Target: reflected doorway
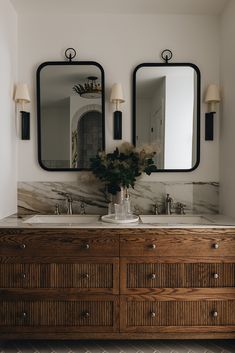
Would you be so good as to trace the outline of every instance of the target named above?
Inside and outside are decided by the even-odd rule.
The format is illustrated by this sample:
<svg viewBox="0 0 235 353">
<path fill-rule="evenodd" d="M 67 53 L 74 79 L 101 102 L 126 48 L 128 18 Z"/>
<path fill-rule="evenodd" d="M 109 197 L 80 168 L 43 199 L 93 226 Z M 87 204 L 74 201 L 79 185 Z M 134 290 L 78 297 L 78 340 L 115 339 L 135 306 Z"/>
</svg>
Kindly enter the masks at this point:
<svg viewBox="0 0 235 353">
<path fill-rule="evenodd" d="M 98 151 L 102 150 L 102 114 L 98 111 L 88 111 L 82 115 L 78 122 L 77 127 L 77 164 L 80 168 L 84 168 L 86 169 L 90 167 L 90 158 L 95 157 Z"/>
</svg>

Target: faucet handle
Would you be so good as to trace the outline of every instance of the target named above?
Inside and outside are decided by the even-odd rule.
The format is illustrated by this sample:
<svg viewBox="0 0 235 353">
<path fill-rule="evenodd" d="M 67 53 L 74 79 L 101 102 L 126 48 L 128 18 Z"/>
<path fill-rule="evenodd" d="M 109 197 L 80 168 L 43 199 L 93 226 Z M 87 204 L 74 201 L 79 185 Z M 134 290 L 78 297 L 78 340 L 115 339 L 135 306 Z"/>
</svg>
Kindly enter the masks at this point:
<svg viewBox="0 0 235 353">
<path fill-rule="evenodd" d="M 60 215 L 60 208 L 58 203 L 57 205 L 56 203 L 55 208 L 54 214 L 56 215 Z"/>
<path fill-rule="evenodd" d="M 156 215 L 160 215 L 160 208 L 159 204 L 155 203 L 154 205 L 153 203 L 153 214 Z"/>
<path fill-rule="evenodd" d="M 178 211 L 179 214 L 184 215 L 185 215 L 185 209 L 186 205 L 180 202 L 179 201 L 176 205 L 176 207 Z"/>
<path fill-rule="evenodd" d="M 82 215 L 86 214 L 85 207 L 85 206 L 84 202 L 81 202 L 80 207 L 80 214 Z"/>
</svg>

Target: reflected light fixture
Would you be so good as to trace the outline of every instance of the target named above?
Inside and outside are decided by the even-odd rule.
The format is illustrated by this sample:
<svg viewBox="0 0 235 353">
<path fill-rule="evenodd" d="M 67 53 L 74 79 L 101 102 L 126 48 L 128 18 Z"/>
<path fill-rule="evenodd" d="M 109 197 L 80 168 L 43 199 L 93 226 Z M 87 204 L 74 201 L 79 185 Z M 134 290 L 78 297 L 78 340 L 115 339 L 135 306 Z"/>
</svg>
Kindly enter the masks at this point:
<svg viewBox="0 0 235 353">
<path fill-rule="evenodd" d="M 214 84 L 210 84 L 207 88 L 205 96 L 205 101 L 208 105 L 208 111 L 205 115 L 205 140 L 208 141 L 212 141 L 214 138 L 214 115 L 216 112 L 216 104 L 220 102 L 221 100 L 220 95 L 220 91 L 218 86 Z"/>
<path fill-rule="evenodd" d="M 97 78 L 98 79 L 96 76 L 89 76 L 88 78 L 87 76 L 87 81 L 83 84 L 78 84 L 73 86 L 73 90 L 83 98 L 90 99 L 96 99 L 101 97 L 102 93 L 102 89 L 101 84 L 97 82 Z"/>
<path fill-rule="evenodd" d="M 110 101 L 111 103 L 115 104 L 116 111 L 115 109 L 114 114 L 114 136 L 114 140 L 121 140 L 122 138 L 122 113 L 120 110 L 120 104 L 125 102 L 123 95 L 122 85 L 119 83 L 115 83 L 112 87 Z"/>
<path fill-rule="evenodd" d="M 30 102 L 30 98 L 28 89 L 27 84 L 24 83 L 20 83 L 16 85 L 16 87 L 14 99 L 16 103 L 21 105 L 22 109 L 20 112 L 21 114 L 21 136 L 22 140 L 30 140 L 30 113 L 25 111 L 25 104 L 31 103 Z"/>
</svg>

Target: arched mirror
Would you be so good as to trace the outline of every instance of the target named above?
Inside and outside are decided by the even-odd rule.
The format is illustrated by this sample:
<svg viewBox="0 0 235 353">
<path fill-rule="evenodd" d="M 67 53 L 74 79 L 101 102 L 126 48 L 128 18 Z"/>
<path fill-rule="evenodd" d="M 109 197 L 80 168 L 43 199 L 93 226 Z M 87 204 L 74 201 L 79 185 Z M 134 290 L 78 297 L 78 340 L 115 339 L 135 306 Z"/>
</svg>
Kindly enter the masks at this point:
<svg viewBox="0 0 235 353">
<path fill-rule="evenodd" d="M 85 170 L 89 169 L 90 163 L 90 158 L 94 157 L 98 151 L 105 149 L 104 96 L 104 71 L 100 64 L 95 62 L 73 61 L 67 62 L 46 62 L 40 65 L 37 71 L 37 100 L 38 122 L 38 156 L 41 167 L 49 171 L 64 171 Z"/>
<path fill-rule="evenodd" d="M 175 63 L 147 63 L 139 65 L 135 70 L 133 77 L 133 142 L 137 147 L 146 144 L 155 144 L 157 152 L 155 159 L 155 163 L 159 172 L 173 172 L 192 171 L 199 165 L 200 155 L 200 72 L 197 66 L 193 64 Z"/>
</svg>

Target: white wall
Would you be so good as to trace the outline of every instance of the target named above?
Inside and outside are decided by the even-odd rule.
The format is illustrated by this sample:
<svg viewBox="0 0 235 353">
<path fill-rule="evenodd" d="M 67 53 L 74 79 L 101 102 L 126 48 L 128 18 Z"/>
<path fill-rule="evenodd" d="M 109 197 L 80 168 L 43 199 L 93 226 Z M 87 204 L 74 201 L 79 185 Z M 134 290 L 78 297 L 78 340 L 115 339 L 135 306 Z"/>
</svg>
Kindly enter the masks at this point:
<svg viewBox="0 0 235 353">
<path fill-rule="evenodd" d="M 235 207 L 234 203 L 235 199 L 235 134 L 235 58 L 235 48 L 234 44 L 235 30 L 235 1 L 230 1 L 221 18 L 221 72 L 222 94 L 222 108 L 221 131 L 221 148 L 220 161 L 221 187 L 220 198 L 221 212 L 229 216 L 235 217 Z"/>
<path fill-rule="evenodd" d="M 136 129 L 138 138 L 136 138 L 136 146 L 140 146 L 144 144 L 148 144 L 150 140 L 150 134 L 151 104 L 151 100 L 148 98 L 137 98 L 136 111 Z"/>
<path fill-rule="evenodd" d="M 76 49 L 80 60 L 94 60 L 99 62 L 104 68 L 106 80 L 106 144 L 109 149 L 115 146 L 116 142 L 112 141 L 113 131 L 112 108 L 109 103 L 110 87 L 115 82 L 123 83 L 126 102 L 123 106 L 123 140 L 131 140 L 131 124 L 132 104 L 131 97 L 132 75 L 133 70 L 136 65 L 143 62 L 160 62 L 160 52 L 166 48 L 172 48 L 175 62 L 192 62 L 199 66 L 202 74 L 202 91 L 209 82 L 219 82 L 219 23 L 218 18 L 213 16 L 173 15 L 83 15 L 39 15 L 20 15 L 19 20 L 19 55 L 20 79 L 25 81 L 29 84 L 33 97 L 31 106 L 32 138 L 30 142 L 19 141 L 19 154 L 18 163 L 19 181 L 63 181 L 76 180 L 78 173 L 52 173 L 44 171 L 38 166 L 37 159 L 36 127 L 35 76 L 37 66 L 42 62 L 50 60 L 63 60 L 63 53 L 66 48 L 72 46 Z M 215 140 L 211 142 L 204 142 L 204 104 L 202 114 L 202 126 L 201 163 L 198 169 L 192 173 L 156 174 L 143 178 L 147 180 L 166 181 L 219 181 L 219 150 L 218 131 L 217 126 Z"/>
<path fill-rule="evenodd" d="M 55 108 L 53 104 L 43 107 L 41 112 L 43 119 L 41 119 L 41 123 L 43 139 L 42 148 L 42 159 L 50 161 L 67 161 L 67 166 L 70 165 L 70 99 L 69 97 L 57 102 L 59 109 Z"/>
<path fill-rule="evenodd" d="M 12 99 L 14 84 L 17 78 L 16 72 L 17 66 L 17 16 L 9 0 L 0 0 L 0 82 L 0 219 L 11 214 L 16 212 L 17 187 L 16 148 L 15 112 L 14 108 L 15 106 Z"/>
<path fill-rule="evenodd" d="M 167 169 L 190 169 L 194 166 L 195 162 L 192 163 L 192 148 L 193 132 L 194 110 L 193 112 L 194 104 L 194 72 L 191 68 L 185 69 L 184 67 L 185 72 L 181 73 L 176 70 L 171 74 L 167 75 L 166 80 L 166 101 L 165 124 L 165 160 L 164 167 Z"/>
</svg>

